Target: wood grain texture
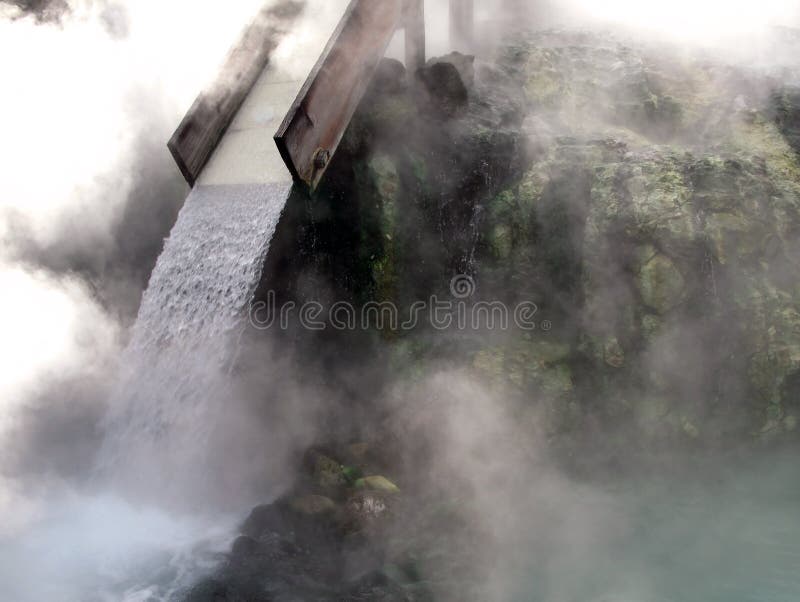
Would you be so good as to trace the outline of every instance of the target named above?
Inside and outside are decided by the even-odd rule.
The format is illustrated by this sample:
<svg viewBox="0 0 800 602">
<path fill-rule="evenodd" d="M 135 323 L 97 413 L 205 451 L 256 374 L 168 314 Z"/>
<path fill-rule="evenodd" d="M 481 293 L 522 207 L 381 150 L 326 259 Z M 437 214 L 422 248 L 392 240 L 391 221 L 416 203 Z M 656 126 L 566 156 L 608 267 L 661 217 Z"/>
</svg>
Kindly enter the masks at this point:
<svg viewBox="0 0 800 602">
<path fill-rule="evenodd" d="M 192 187 L 261 73 L 268 63 L 270 55 L 302 9 L 302 2 L 288 0 L 273 7 L 260 11 L 253 23 L 245 30 L 239 42 L 230 52 L 217 79 L 212 86 L 197 98 L 168 143 L 168 148 L 187 182 Z"/>
<path fill-rule="evenodd" d="M 323 53 L 305 83 L 275 136 L 275 140 L 286 164 L 295 180 L 304 183 L 311 191 L 317 186 L 329 163 L 316 164 L 315 157 L 320 150 L 332 157 L 375 71 L 403 17 L 404 0 L 352 0 Z"/>
</svg>

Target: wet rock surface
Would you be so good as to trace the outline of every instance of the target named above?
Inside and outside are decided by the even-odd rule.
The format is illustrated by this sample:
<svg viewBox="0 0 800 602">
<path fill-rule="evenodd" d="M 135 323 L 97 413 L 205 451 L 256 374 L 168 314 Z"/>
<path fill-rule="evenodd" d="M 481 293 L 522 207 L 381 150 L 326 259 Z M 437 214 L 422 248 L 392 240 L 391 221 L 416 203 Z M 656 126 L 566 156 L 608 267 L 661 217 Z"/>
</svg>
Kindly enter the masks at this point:
<svg viewBox="0 0 800 602">
<path fill-rule="evenodd" d="M 413 554 L 407 547 L 397 545 L 398 520 L 414 520 L 399 487 L 383 475 L 372 475 L 353 480 L 351 474 L 361 474 L 368 464 L 357 467 L 340 464 L 330 456 L 325 456 L 327 470 L 332 472 L 334 463 L 342 477 L 334 486 L 328 478 L 321 482 L 312 465 L 306 461 L 292 492 L 272 503 L 256 507 L 241 525 L 241 534 L 235 541 L 222 567 L 212 576 L 198 584 L 181 598 L 187 602 L 307 600 L 335 601 L 379 600 L 405 602 L 431 599 L 430 591 L 414 567 Z M 319 461 L 321 453 L 312 449 L 306 456 Z M 332 497 L 326 497 L 315 493 L 324 488 Z"/>
<path fill-rule="evenodd" d="M 633 458 L 643 463 L 663 449 L 702 450 L 765 445 L 798 439 L 800 408 L 800 165 L 797 150 L 796 96 L 770 76 L 719 62 L 624 43 L 606 34 L 552 30 L 523 36 L 501 48 L 492 62 L 456 54 L 431 61 L 410 85 L 401 64 L 386 61 L 347 133 L 320 193 L 298 218 L 297 251 L 288 254 L 280 273 L 296 275 L 281 284 L 292 301 L 319 300 L 307 290 L 362 304 L 391 302 L 402 308 L 435 295 L 452 301 L 451 278 L 468 275 L 474 287 L 466 302 L 534 303 L 534 329 L 435 330 L 423 324 L 408 332 L 393 326 L 309 337 L 311 353 L 359 365 L 357 378 L 331 368 L 325 377 L 343 391 L 349 420 L 374 438 L 322 446 L 306 452 L 298 482 L 284 498 L 253 510 L 223 569 L 191 594 L 190 600 L 485 600 L 479 557 L 492 536 L 471 522 L 458 497 L 425 470 L 442 448 L 409 435 L 431 423 L 444 430 L 453 418 L 432 399 L 405 409 L 413 387 L 445 366 L 484 383 L 529 434 L 515 449 L 534 439 L 577 474 L 592 474 L 595 465 L 618 467 Z M 395 414 L 386 415 L 385 399 L 396 401 Z M 324 281 L 325 287 L 307 286 L 313 275 Z"/>
<path fill-rule="evenodd" d="M 607 34 L 577 31 L 550 31 L 521 35 L 488 61 L 457 54 L 431 60 L 418 75 L 426 94 L 398 85 L 371 90 L 345 140 L 359 196 L 362 281 L 354 285 L 369 301 L 392 302 L 403 308 L 434 294 L 450 298 L 449 283 L 456 273 L 472 276 L 478 291 L 469 302 L 533 303 L 536 308 L 535 332 L 508 331 L 502 335 L 450 333 L 383 331 L 391 361 L 424 375 L 443 357 L 469 367 L 544 421 L 556 447 L 578 445 L 587 428 L 627 454 L 632 444 L 646 451 L 680 444 L 710 446 L 796 437 L 798 360 L 797 287 L 800 258 L 800 165 L 797 153 L 796 90 L 780 85 L 772 73 L 729 65 L 724 60 L 628 43 Z M 436 69 L 448 72 L 447 78 L 430 75 Z"/>
<path fill-rule="evenodd" d="M 797 152 L 797 93 L 768 71 L 727 64 L 722 57 L 696 56 L 660 46 L 648 47 L 601 33 L 565 30 L 520 35 L 499 49 L 491 61 L 455 54 L 430 60 L 410 86 L 401 65 L 387 61 L 348 130 L 297 257 L 314 255 L 315 260 L 286 271 L 316 271 L 336 286 L 336 297 L 408 307 L 433 296 L 452 301 L 452 277 L 467 274 L 475 285 L 468 303 L 531 304 L 535 309 L 533 330 L 504 329 L 502 333 L 451 328 L 446 333 L 425 323 L 409 332 L 385 323 L 378 343 L 371 339 L 361 363 L 423 377 L 443 360 L 464 366 L 544 421 L 556 447 L 578 445 L 586 428 L 624 451 L 634 444 L 644 452 L 677 444 L 711 446 L 797 438 L 800 334 L 797 303 L 800 257 L 800 164 Z M 447 78 L 432 75 L 432 70 L 447 70 Z"/>
<path fill-rule="evenodd" d="M 504 51 L 502 61 L 523 79 L 533 107 L 525 125 L 537 143 L 529 172 L 490 204 L 483 257 L 483 277 L 500 281 L 516 271 L 543 307 L 552 307 L 562 325 L 560 338 L 572 347 L 566 364 L 582 369 L 581 382 L 558 405 L 582 409 L 570 418 L 554 409 L 553 430 L 574 428 L 576 435 L 595 419 L 609 432 L 639 430 L 643 446 L 698 440 L 710 445 L 791 435 L 784 418 L 796 414 L 797 401 L 786 387 L 800 367 L 792 358 L 799 340 L 792 320 L 797 310 L 798 245 L 795 241 L 800 223 L 800 168 L 796 153 L 796 96 L 766 76 L 732 66 L 656 53 L 594 34 L 546 32 L 529 37 Z M 654 415 L 651 409 L 654 398 L 663 409 Z"/>
<path fill-rule="evenodd" d="M 787 87 L 779 90 L 773 95 L 773 99 L 776 123 L 783 134 L 789 143 L 796 152 L 800 154 L 800 87 Z"/>
</svg>

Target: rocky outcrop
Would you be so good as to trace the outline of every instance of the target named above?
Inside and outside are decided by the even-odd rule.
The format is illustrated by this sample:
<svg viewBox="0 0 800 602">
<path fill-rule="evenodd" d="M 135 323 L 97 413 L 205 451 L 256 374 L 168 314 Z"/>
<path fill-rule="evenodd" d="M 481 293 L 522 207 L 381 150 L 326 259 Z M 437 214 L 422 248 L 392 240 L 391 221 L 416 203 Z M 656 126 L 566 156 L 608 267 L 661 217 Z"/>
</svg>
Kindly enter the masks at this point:
<svg viewBox="0 0 800 602">
<path fill-rule="evenodd" d="M 486 231 L 486 260 L 492 272 L 506 273 L 509 263 L 523 265 L 545 294 L 541 300 L 567 310 L 561 319 L 572 347 L 571 362 L 582 366 L 583 380 L 594 383 L 590 395 L 576 395 L 583 412 L 606 414 L 608 425 L 637 423 L 649 444 L 653 437 L 738 441 L 794 431 L 799 404 L 790 384 L 797 379 L 797 328 L 798 228 L 800 224 L 800 166 L 793 150 L 791 111 L 785 109 L 775 123 L 770 117 L 769 93 L 758 78 L 728 67 L 653 58 L 644 51 L 592 38 L 575 40 L 544 33 L 506 52 L 505 56 L 526 84 L 534 106 L 528 125 L 539 149 L 531 168 L 516 185 L 494 200 L 496 219 Z M 782 92 L 783 108 L 791 105 L 790 96 Z"/>
<path fill-rule="evenodd" d="M 457 54 L 430 61 L 410 84 L 400 63 L 385 61 L 345 137 L 318 196 L 297 211 L 296 247 L 281 264 L 281 290 L 295 301 L 316 300 L 320 290 L 355 304 L 390 303 L 403 310 L 434 295 L 472 307 L 479 302 L 512 308 L 526 302 L 534 328 L 436 328 L 421 322 L 412 330 L 386 326 L 366 332 L 303 333 L 312 358 L 322 357 L 327 386 L 344 390 L 346 415 L 327 427 L 373 434 L 369 440 L 320 446 L 305 453 L 297 481 L 285 497 L 253 510 L 220 570 L 189 593 L 188 602 L 219 600 L 486 600 L 480 568 L 487 561 L 469 556 L 492 538 L 469 521 L 457 498 L 458 480 L 425 472 L 434 450 L 447 454 L 429 438 L 446 431 L 447 412 L 426 398 L 404 408 L 410 419 L 381 399 L 390 388 L 398 402 L 442 364 L 480 381 L 516 422 L 557 458 L 586 469 L 591 462 L 644 461 L 661 450 L 723 448 L 797 439 L 800 411 L 800 166 L 796 94 L 757 73 L 621 43 L 608 36 L 578 32 L 546 32 L 519 38 L 490 63 Z M 437 426 L 416 437 L 406 431 L 432 423 Z M 473 460 L 458 458 L 455 464 L 467 474 Z M 455 274 L 465 278 L 465 290 L 452 285 Z"/>
<path fill-rule="evenodd" d="M 419 511 L 413 512 L 399 487 L 382 475 L 368 475 L 369 467 L 381 462 L 369 443 L 358 443 L 336 449 L 313 449 L 308 452 L 295 484 L 290 492 L 275 502 L 254 508 L 240 528 L 241 534 L 235 541 L 222 566 L 210 577 L 193 587 L 183 598 L 187 602 L 210 602 L 220 600 L 252 602 L 295 599 L 344 602 L 362 600 L 394 602 L 412 602 L 432 599 L 430 589 L 417 566 L 414 544 L 406 543 L 397 534 L 418 519 Z M 357 466 L 341 464 L 337 457 L 351 457 L 354 446 L 358 448 L 361 463 Z"/>
<path fill-rule="evenodd" d="M 370 256 L 377 299 L 407 302 L 444 292 L 452 274 L 472 274 L 484 300 L 535 302 L 548 331 L 507 334 L 499 345 L 491 337 L 460 339 L 458 353 L 473 369 L 546 416 L 549 434 L 562 441 L 591 429 L 638 433 L 642 446 L 681 441 L 712 445 L 794 435 L 799 407 L 796 383 L 800 381 L 797 287 L 800 256 L 800 172 L 793 91 L 773 88 L 775 79 L 732 66 L 624 44 L 607 35 L 578 32 L 546 32 L 524 37 L 502 50 L 492 65 L 455 56 L 431 61 L 422 74 L 424 109 L 414 116 L 424 137 L 399 134 L 414 110 L 386 110 L 414 103 L 408 90 L 387 94 L 376 91 L 354 127 L 373 132 L 361 172 L 383 214 L 373 239 L 382 243 Z M 396 342 L 402 355 L 413 340 L 422 366 L 442 354 L 435 344 L 414 333 Z M 430 108 L 431 96 L 447 100 L 449 109 Z M 391 150 L 380 144 L 381 132 L 393 132 Z M 452 77 L 434 76 L 434 69 L 448 69 Z"/>
<path fill-rule="evenodd" d="M 349 129 L 301 236 L 300 248 L 288 261 L 307 261 L 283 273 L 318 273 L 338 299 L 395 304 L 402 311 L 433 297 L 454 301 L 534 305 L 534 329 L 437 329 L 421 322 L 412 332 L 390 326 L 345 345 L 340 334 L 332 338 L 334 349 L 366 349 L 359 365 L 380 364 L 386 371 L 373 381 L 422 377 L 442 360 L 469 368 L 542 424 L 554 447 L 601 439 L 625 453 L 683 445 L 711 447 L 796 438 L 800 401 L 800 310 L 797 285 L 800 262 L 800 161 L 797 154 L 797 95 L 771 73 L 728 65 L 721 59 L 626 43 L 604 33 L 550 31 L 522 36 L 504 46 L 491 62 L 456 54 L 432 60 L 409 82 L 400 63 L 386 61 Z M 456 274 L 473 278 L 474 295 L 455 299 L 449 285 Z"/>
<path fill-rule="evenodd" d="M 773 96 L 773 109 L 775 113 L 775 120 L 780 130 L 794 150 L 800 154 L 800 88 L 796 87 L 785 87 L 777 91 Z"/>
</svg>

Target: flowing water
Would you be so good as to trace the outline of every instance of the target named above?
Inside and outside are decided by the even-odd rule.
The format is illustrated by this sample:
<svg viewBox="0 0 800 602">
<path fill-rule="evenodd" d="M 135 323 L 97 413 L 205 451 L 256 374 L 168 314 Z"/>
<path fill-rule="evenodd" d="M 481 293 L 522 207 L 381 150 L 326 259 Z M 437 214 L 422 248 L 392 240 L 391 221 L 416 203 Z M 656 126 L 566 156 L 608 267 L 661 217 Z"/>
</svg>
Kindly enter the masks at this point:
<svg viewBox="0 0 800 602">
<path fill-rule="evenodd" d="M 111 400 L 100 474 L 94 495 L 53 492 L 41 496 L 37 517 L 19 534 L 0 535 L 0 600 L 11 602 L 147 602 L 167 600 L 213 566 L 231 543 L 234 521 L 228 514 L 203 514 L 214 503 L 208 499 L 209 486 L 226 487 L 207 455 L 216 449 L 207 438 L 224 417 L 231 386 L 230 370 L 236 359 L 238 340 L 246 326 L 249 304 L 262 275 L 264 261 L 291 188 L 291 182 L 271 185 L 196 187 L 189 196 L 152 275 L 130 342 L 123 356 L 122 378 Z"/>
<path fill-rule="evenodd" d="M 0 598 L 5 602 L 150 602 L 168 600 L 216 565 L 222 552 L 229 548 L 233 521 L 230 517 L 215 516 L 213 520 L 172 515 L 156 510 L 137 507 L 111 495 L 92 497 L 68 496 L 50 500 L 51 505 L 45 514 L 26 529 L 23 536 L 4 539 L 0 536 Z"/>
<path fill-rule="evenodd" d="M 504 565 L 498 565 L 499 596 L 489 602 L 796 602 L 800 599 L 800 484 L 794 455 L 741 465 L 734 463 L 706 480 L 654 479 L 604 484 L 602 495 L 577 483 L 541 503 L 506 509 L 516 527 Z M 127 378 L 115 395 L 106 448 L 106 471 L 125 473 L 128 488 L 148 493 L 154 482 L 169 483 L 156 494 L 182 495 L 184 504 L 201 506 L 204 498 L 191 499 L 193 489 L 185 479 L 224 489 L 220 473 L 209 469 L 209 426 L 224 418 L 230 370 L 267 251 L 291 185 L 270 187 L 198 188 L 191 194 L 153 274 L 126 357 Z M 213 570 L 236 536 L 235 523 L 248 509 L 209 515 L 148 509 L 108 494 L 89 498 L 55 499 L 22 536 L 0 538 L 0 600 L 12 602 L 176 602 L 185 588 Z"/>
<path fill-rule="evenodd" d="M 507 509 L 516 528 L 498 575 L 497 602 L 791 602 L 800 601 L 800 484 L 794 455 L 707 471 L 709 479 L 657 478 L 607 483 L 601 488 L 575 484 L 542 503 Z M 127 487 L 147 492 L 155 481 L 171 483 L 156 494 L 183 495 L 191 507 L 192 488 L 185 479 L 224 489 L 219 473 L 209 469 L 209 428 L 225 415 L 231 366 L 266 255 L 291 185 L 198 188 L 191 194 L 153 274 L 125 360 L 126 378 L 114 397 L 105 454 L 107 471 L 125 473 Z M 0 540 L 0 600 L 15 602 L 176 602 L 182 591 L 219 564 L 236 535 L 235 523 L 248 509 L 213 515 L 145 509 L 110 494 L 87 498 L 55 499 L 23 535 Z M 179 474 L 186 467 L 197 467 L 196 474 Z"/>
<path fill-rule="evenodd" d="M 217 425 L 231 391 L 229 374 L 237 355 L 238 342 L 247 325 L 249 304 L 259 283 L 266 255 L 292 185 L 287 184 L 198 187 L 190 194 L 151 277 L 130 342 L 123 359 L 123 376 L 110 404 L 105 449 L 100 455 L 107 469 L 144 484 L 154 465 L 164 469 L 168 463 L 178 471 L 205 466 L 210 430 Z M 175 482 L 176 493 L 186 484 Z"/>
</svg>

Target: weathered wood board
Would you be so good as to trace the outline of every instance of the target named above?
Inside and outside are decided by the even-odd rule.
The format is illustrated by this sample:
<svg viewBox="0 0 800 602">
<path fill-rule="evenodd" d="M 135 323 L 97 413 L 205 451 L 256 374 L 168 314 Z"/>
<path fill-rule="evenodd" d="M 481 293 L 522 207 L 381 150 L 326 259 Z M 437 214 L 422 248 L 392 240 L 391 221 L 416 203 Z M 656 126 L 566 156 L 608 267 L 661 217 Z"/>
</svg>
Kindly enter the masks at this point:
<svg viewBox="0 0 800 602">
<path fill-rule="evenodd" d="M 210 89 L 201 94 L 194 103 L 168 143 L 168 148 L 187 182 L 193 187 L 197 178 L 258 78 L 267 64 L 271 53 L 303 8 L 303 2 L 285 1 L 272 8 L 262 10 L 254 21 L 244 32 L 240 41 L 230 52 L 217 80 Z"/>
<path fill-rule="evenodd" d="M 275 136 L 275 140 L 282 156 L 294 179 L 312 190 L 316 187 L 330 162 L 353 115 L 367 88 L 377 66 L 402 20 L 404 0 L 352 0 L 322 55 L 305 83 Z"/>
</svg>

